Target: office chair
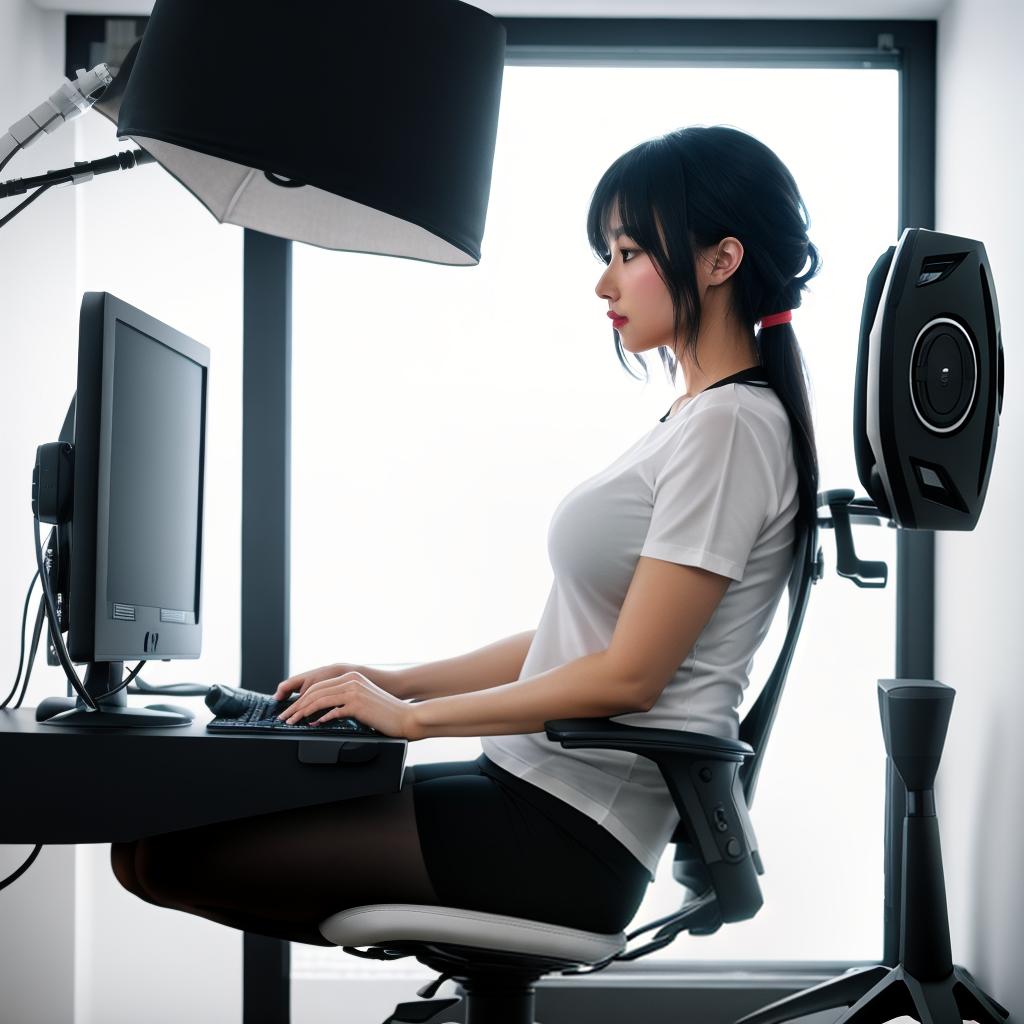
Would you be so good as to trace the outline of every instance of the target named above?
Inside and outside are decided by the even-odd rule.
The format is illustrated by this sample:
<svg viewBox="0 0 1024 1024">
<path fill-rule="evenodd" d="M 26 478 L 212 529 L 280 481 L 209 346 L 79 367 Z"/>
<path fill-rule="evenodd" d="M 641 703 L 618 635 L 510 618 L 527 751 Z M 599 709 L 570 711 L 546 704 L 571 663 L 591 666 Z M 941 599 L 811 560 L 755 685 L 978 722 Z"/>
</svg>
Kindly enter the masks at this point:
<svg viewBox="0 0 1024 1024">
<path fill-rule="evenodd" d="M 629 726 L 606 719 L 576 719 L 547 722 L 546 735 L 566 748 L 600 748 L 630 751 L 657 762 L 681 818 L 671 841 L 676 845 L 672 875 L 690 894 L 678 911 L 626 935 L 591 933 L 550 923 L 448 907 L 403 904 L 362 906 L 341 911 L 319 923 L 322 936 L 354 955 L 387 960 L 412 956 L 441 975 L 418 993 L 428 1001 L 400 1003 L 385 1024 L 441 1022 L 462 997 L 432 998 L 445 979 L 454 978 L 465 991 L 466 1024 L 534 1024 L 535 982 L 550 972 L 583 973 L 582 968 L 599 969 L 614 960 L 630 960 L 668 944 L 682 931 L 708 936 L 725 923 L 750 919 L 763 903 L 757 875 L 764 873 L 749 815 L 759 771 L 813 583 L 824 575 L 817 525 L 798 533 L 793 567 L 788 582 L 788 629 L 771 676 L 741 723 L 738 740 L 690 732 Z M 625 954 L 627 941 L 653 928 L 659 929 L 648 944 Z"/>
</svg>

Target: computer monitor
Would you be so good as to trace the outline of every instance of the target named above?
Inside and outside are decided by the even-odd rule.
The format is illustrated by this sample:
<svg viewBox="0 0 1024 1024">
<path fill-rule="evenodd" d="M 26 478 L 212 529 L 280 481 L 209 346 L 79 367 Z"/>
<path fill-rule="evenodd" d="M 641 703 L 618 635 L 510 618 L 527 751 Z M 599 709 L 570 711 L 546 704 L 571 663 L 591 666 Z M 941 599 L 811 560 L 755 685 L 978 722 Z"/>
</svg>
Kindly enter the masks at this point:
<svg viewBox="0 0 1024 1024">
<path fill-rule="evenodd" d="M 37 471 L 36 489 L 42 494 L 42 480 L 55 480 L 61 471 L 73 479 L 73 493 L 51 501 L 58 537 L 50 552 L 57 562 L 47 574 L 58 592 L 60 629 L 67 628 L 70 661 L 86 665 L 84 689 L 99 707 L 91 709 L 80 695 L 75 708 L 47 719 L 48 723 L 91 726 L 164 726 L 188 720 L 173 712 L 129 707 L 122 684 L 125 661 L 197 658 L 201 650 L 202 624 L 201 596 L 203 512 L 209 349 L 108 292 L 90 292 L 83 295 L 80 318 L 77 389 L 60 441 L 48 457 L 70 460 L 72 470 Z"/>
</svg>

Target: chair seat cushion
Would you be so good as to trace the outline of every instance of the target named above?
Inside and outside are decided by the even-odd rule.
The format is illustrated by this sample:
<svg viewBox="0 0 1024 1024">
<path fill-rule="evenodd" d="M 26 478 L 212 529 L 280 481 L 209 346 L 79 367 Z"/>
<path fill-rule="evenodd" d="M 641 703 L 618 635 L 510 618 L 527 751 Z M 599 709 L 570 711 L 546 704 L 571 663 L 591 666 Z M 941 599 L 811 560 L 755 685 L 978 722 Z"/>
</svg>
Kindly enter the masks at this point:
<svg viewBox="0 0 1024 1024">
<path fill-rule="evenodd" d="M 580 964 L 595 963 L 624 949 L 626 944 L 625 933 L 601 934 L 563 927 L 551 923 L 463 909 L 428 905 L 378 904 L 352 908 L 330 916 L 320 923 L 319 929 L 324 938 L 335 944 L 358 947 L 380 945 L 402 941 L 422 941 L 437 944 L 449 943 L 478 948 L 561 959 Z"/>
</svg>

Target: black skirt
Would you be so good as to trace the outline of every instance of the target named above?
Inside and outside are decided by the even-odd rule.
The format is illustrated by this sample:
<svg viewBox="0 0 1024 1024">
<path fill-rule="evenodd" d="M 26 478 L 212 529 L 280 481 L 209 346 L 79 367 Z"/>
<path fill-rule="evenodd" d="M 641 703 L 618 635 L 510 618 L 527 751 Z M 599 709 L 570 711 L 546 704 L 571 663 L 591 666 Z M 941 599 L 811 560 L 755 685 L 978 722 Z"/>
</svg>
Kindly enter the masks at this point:
<svg viewBox="0 0 1024 1024">
<path fill-rule="evenodd" d="M 636 914 L 651 878 L 645 866 L 603 826 L 562 800 L 504 770 L 482 753 L 477 760 L 416 765 L 410 769 L 419 837 L 429 876 L 442 905 L 525 918 L 608 934 L 624 931 Z"/>
</svg>

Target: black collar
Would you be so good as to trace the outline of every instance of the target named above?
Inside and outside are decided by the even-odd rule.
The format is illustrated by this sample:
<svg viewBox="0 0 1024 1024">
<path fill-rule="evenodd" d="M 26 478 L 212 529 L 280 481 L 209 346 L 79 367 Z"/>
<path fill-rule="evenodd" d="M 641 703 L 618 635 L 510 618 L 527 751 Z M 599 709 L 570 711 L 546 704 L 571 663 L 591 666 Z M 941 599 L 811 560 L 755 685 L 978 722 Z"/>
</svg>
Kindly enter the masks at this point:
<svg viewBox="0 0 1024 1024">
<path fill-rule="evenodd" d="M 761 365 L 745 369 L 716 382 L 697 394 L 732 383 L 748 383 L 763 382 L 763 386 L 769 386 L 767 377 Z M 664 422 L 669 418 L 672 408 L 671 405 L 665 415 L 658 422 Z"/>
</svg>

